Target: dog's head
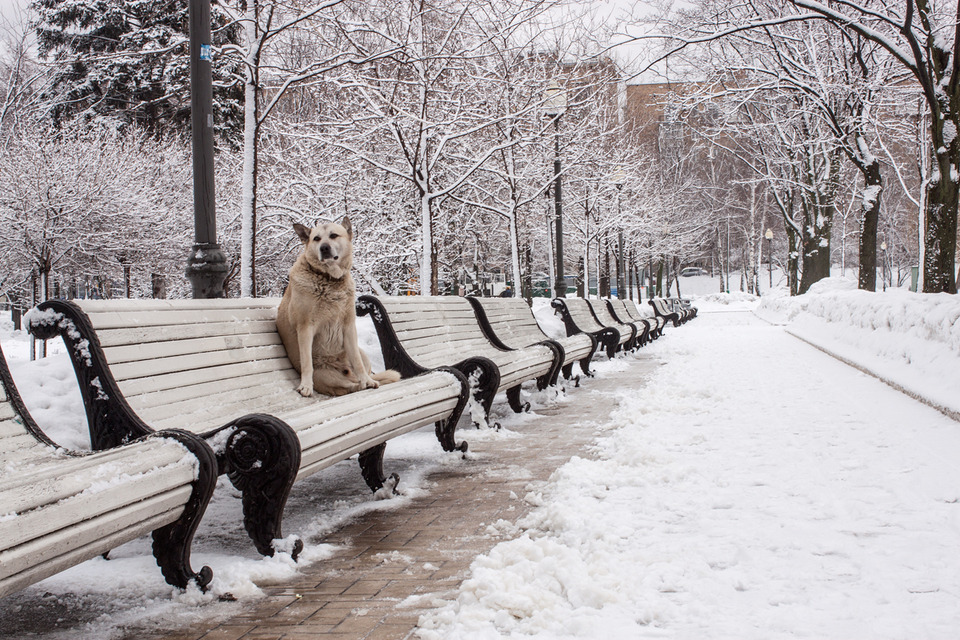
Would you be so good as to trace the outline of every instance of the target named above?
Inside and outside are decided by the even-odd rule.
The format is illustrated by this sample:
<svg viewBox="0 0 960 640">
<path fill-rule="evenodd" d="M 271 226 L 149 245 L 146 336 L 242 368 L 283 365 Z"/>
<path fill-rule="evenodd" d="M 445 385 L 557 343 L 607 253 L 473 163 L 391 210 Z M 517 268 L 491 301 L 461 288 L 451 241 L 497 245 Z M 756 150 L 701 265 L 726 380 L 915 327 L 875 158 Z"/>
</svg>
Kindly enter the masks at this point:
<svg viewBox="0 0 960 640">
<path fill-rule="evenodd" d="M 348 273 L 352 265 L 352 226 L 348 217 L 344 217 L 340 224 L 334 223 L 325 223 L 319 224 L 311 229 L 299 224 L 294 224 L 294 228 L 304 245 L 304 254 L 309 264 L 316 270 L 338 280 Z"/>
</svg>

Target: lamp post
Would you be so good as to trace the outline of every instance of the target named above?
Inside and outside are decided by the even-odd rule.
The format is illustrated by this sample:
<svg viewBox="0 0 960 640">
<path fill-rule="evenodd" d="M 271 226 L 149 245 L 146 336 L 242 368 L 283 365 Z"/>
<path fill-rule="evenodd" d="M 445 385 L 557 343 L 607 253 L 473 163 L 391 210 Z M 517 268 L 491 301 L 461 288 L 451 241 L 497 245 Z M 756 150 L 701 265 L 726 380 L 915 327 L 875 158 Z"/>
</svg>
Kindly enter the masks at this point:
<svg viewBox="0 0 960 640">
<path fill-rule="evenodd" d="M 617 167 L 613 177 L 614 184 L 617 190 L 618 241 L 617 282 L 617 287 L 618 291 L 617 295 L 618 299 L 624 299 L 624 291 L 626 287 L 626 279 L 624 276 L 624 243 L 622 221 L 621 194 L 625 180 L 625 176 L 622 167 Z"/>
<path fill-rule="evenodd" d="M 223 284 L 228 270 L 227 260 L 217 241 L 215 209 L 212 96 L 212 39 L 210 21 L 210 0 L 189 0 L 191 103 L 192 146 L 193 152 L 195 241 L 188 259 L 186 274 L 192 285 L 194 298 L 224 298 Z"/>
<path fill-rule="evenodd" d="M 886 252 L 887 246 L 885 241 L 881 242 L 882 260 L 882 266 L 881 274 L 883 285 L 883 291 L 885 291 L 887 282 L 886 275 Z"/>
<path fill-rule="evenodd" d="M 553 120 L 555 149 L 554 162 L 554 185 L 556 250 L 555 255 L 556 264 L 555 273 L 555 294 L 559 297 L 565 297 L 567 288 L 563 268 L 563 237 L 562 214 L 561 166 L 560 151 L 560 120 L 567 106 L 566 93 L 556 80 L 552 80 L 546 89 L 543 112 Z"/>
<path fill-rule="evenodd" d="M 772 289 L 772 244 L 773 234 L 772 229 L 768 228 L 763 236 L 766 238 L 768 245 L 768 262 L 769 284 L 769 288 Z"/>
</svg>

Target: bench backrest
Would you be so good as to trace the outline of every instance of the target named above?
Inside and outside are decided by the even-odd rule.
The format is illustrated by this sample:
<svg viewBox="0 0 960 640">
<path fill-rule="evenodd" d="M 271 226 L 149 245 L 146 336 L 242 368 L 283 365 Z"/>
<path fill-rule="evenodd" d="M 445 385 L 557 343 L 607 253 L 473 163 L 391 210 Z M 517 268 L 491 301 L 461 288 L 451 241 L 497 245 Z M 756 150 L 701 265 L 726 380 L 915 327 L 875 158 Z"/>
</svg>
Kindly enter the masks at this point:
<svg viewBox="0 0 960 640">
<path fill-rule="evenodd" d="M 21 401 L 14 399 L 15 389 L 2 350 L 0 350 L 0 378 L 3 382 L 0 386 L 0 487 L 8 487 L 18 474 L 18 469 L 30 464 L 31 459 L 50 451 L 52 444 L 35 426 L 29 418 L 25 419 L 16 405 Z M 7 389 L 14 389 L 11 394 Z"/>
<path fill-rule="evenodd" d="M 477 297 L 472 299 L 473 303 L 480 305 L 495 335 L 508 347 L 515 349 L 523 348 L 549 339 L 540 327 L 531 309 L 523 298 L 483 298 Z"/>
<path fill-rule="evenodd" d="M 634 300 L 625 300 L 627 301 L 622 301 L 628 314 L 632 319 L 637 320 L 652 319 L 652 311 L 646 307 L 640 308 Z"/>
<path fill-rule="evenodd" d="M 413 360 L 423 367 L 430 368 L 452 364 L 472 355 L 484 355 L 496 350 L 483 333 L 470 303 L 464 298 L 456 296 L 377 296 L 387 313 L 392 327 L 404 349 Z"/>
<path fill-rule="evenodd" d="M 662 298 L 656 298 L 649 301 L 659 315 L 668 316 L 675 313 L 668 301 Z"/>
<path fill-rule="evenodd" d="M 611 298 L 607 300 L 608 304 L 612 306 L 617 318 L 624 322 L 634 322 L 641 321 L 641 319 L 633 317 L 630 313 L 625 300 Z"/>
<path fill-rule="evenodd" d="M 618 327 L 622 325 L 610 312 L 605 299 L 596 300 L 588 301 L 595 314 L 600 321 L 602 323 L 607 326 Z"/>
<path fill-rule="evenodd" d="M 564 298 L 563 301 L 571 318 L 580 330 L 585 332 L 592 333 L 604 329 L 604 326 L 598 323 L 591 310 L 589 303 L 584 298 Z"/>
<path fill-rule="evenodd" d="M 163 421 L 190 413 L 191 424 L 174 424 L 198 432 L 223 425 L 223 416 L 232 414 L 231 405 L 241 406 L 252 397 L 287 392 L 296 386 L 297 375 L 292 367 L 276 330 L 276 310 L 280 299 L 174 300 L 90 300 L 76 301 L 92 323 L 113 375 L 129 404 L 152 427 L 161 428 Z"/>
</svg>

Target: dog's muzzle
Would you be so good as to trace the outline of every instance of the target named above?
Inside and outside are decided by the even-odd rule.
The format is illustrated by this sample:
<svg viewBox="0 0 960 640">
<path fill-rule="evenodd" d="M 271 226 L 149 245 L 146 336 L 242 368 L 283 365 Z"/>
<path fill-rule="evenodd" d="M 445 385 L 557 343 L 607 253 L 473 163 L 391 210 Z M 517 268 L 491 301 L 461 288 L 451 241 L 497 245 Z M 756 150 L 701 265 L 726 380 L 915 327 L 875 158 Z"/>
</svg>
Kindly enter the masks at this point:
<svg viewBox="0 0 960 640">
<path fill-rule="evenodd" d="M 321 260 L 335 259 L 338 257 L 334 254 L 330 245 L 326 243 L 322 243 L 319 248 L 319 255 Z"/>
</svg>

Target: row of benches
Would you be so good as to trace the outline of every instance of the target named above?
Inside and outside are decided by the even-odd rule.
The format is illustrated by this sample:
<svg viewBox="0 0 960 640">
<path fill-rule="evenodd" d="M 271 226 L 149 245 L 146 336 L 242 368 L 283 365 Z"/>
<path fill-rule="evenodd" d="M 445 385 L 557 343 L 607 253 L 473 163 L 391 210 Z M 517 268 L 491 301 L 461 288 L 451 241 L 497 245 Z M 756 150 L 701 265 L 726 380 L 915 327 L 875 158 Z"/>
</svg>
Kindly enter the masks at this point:
<svg viewBox="0 0 960 640">
<path fill-rule="evenodd" d="M 296 558 L 303 542 L 280 543 L 283 510 L 293 482 L 357 454 L 364 481 L 375 491 L 397 482 L 384 476 L 382 461 L 386 440 L 432 423 L 444 451 L 466 451 L 468 445 L 455 439 L 456 424 L 468 406 L 476 423 L 487 420 L 495 394 L 504 390 L 514 412 L 530 408 L 520 400 L 520 384 L 533 379 L 540 390 L 571 374 L 574 362 L 589 376 L 590 360 L 600 344 L 611 357 L 618 349 L 638 347 L 662 333 L 667 318 L 654 307 L 655 316 L 645 318 L 631 301 L 599 304 L 575 298 L 553 301 L 566 323 L 567 338 L 549 339 L 523 300 L 446 297 L 359 297 L 358 314 L 372 316 L 387 367 L 400 371 L 403 381 L 336 398 L 305 398 L 295 392 L 299 377 L 286 356 L 275 325 L 277 299 L 185 300 L 46 301 L 25 317 L 27 327 L 38 338 L 62 337 L 78 378 L 94 452 L 78 453 L 56 447 L 33 421 L 18 394 L 0 350 L 0 495 L 0 597 L 152 530 L 154 554 L 168 583 L 184 589 L 191 581 L 204 588 L 213 574 L 207 566 L 195 572 L 190 565 L 190 543 L 219 475 L 225 475 L 241 491 L 245 528 L 260 553 L 270 555 L 282 548 Z"/>
</svg>

